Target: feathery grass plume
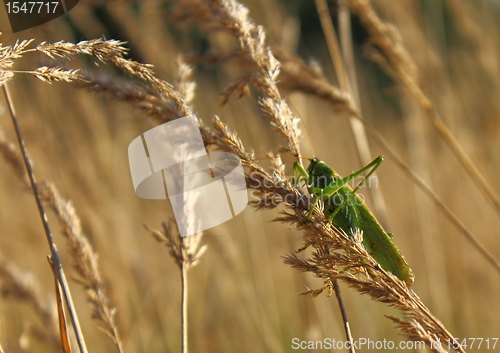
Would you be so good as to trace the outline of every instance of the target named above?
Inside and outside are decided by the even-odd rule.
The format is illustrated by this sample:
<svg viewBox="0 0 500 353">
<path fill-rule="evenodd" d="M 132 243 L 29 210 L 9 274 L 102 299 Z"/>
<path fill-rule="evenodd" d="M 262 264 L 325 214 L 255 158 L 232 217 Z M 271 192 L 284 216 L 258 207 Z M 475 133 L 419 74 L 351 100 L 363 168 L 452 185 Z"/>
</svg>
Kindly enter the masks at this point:
<svg viewBox="0 0 500 353">
<path fill-rule="evenodd" d="M 428 332 L 422 327 L 418 321 L 412 320 L 408 322 L 403 321 L 393 316 L 387 315 L 385 316 L 394 321 L 397 326 L 403 333 L 403 335 L 414 341 L 423 341 L 428 346 L 433 346 L 435 352 L 441 352 L 446 353 L 447 351 L 441 347 L 437 347 L 435 343 L 439 340 L 439 336 Z"/>
<path fill-rule="evenodd" d="M 214 0 L 209 3 L 213 14 L 227 30 L 235 36 L 239 42 L 241 50 L 248 54 L 251 59 L 257 65 L 258 70 L 251 75 L 257 88 L 262 92 L 263 96 L 259 102 L 264 112 L 271 117 L 273 125 L 287 141 L 291 152 L 296 156 L 300 155 L 299 141 L 300 131 L 298 127 L 299 119 L 295 117 L 288 105 L 281 96 L 276 83 L 280 70 L 280 62 L 274 57 L 270 48 L 265 46 L 265 34 L 264 29 L 260 26 L 255 26 L 248 17 L 248 9 L 234 0 Z M 235 91 L 239 91 L 241 95 L 244 91 L 241 89 L 231 91 L 226 89 L 224 93 L 229 94 Z M 228 98 L 223 96 L 222 100 L 227 102 Z"/>
<path fill-rule="evenodd" d="M 50 344 L 53 348 L 58 349 L 61 347 L 59 339 L 57 320 L 55 313 L 55 303 L 49 301 L 47 297 L 42 294 L 38 284 L 30 273 L 23 272 L 13 264 L 8 262 L 2 257 L 0 257 L 0 264 L 1 294 L 3 298 L 10 298 L 21 301 L 26 302 L 31 305 L 35 313 L 40 319 L 42 326 L 30 324 L 27 327 L 26 333 L 34 337 L 43 342 Z"/>
<path fill-rule="evenodd" d="M 276 54 L 282 65 L 282 71 L 279 83 L 282 87 L 292 91 L 298 91 L 315 96 L 330 103 L 335 110 L 342 111 L 354 115 L 357 111 L 351 96 L 346 92 L 330 84 L 321 71 L 319 72 L 310 66 L 304 63 L 301 59 L 290 53 L 280 50 Z"/>
<path fill-rule="evenodd" d="M 230 84 L 222 91 L 221 96 L 221 105 L 224 106 L 229 102 L 229 100 L 233 94 L 238 93 L 238 99 L 242 98 L 248 94 L 248 85 L 251 79 L 251 74 L 247 73 L 242 75 Z"/>
<path fill-rule="evenodd" d="M 106 75 L 98 74 L 88 70 L 83 70 L 82 74 L 85 78 L 85 80 L 73 82 L 76 87 L 85 89 L 91 92 L 104 94 L 107 98 L 129 104 L 134 108 L 139 110 L 158 123 L 162 123 L 170 121 L 180 117 L 179 113 L 174 107 L 170 99 L 166 98 L 160 94 L 153 88 L 142 82 L 137 82 L 124 80 Z"/>
<path fill-rule="evenodd" d="M 174 260 L 174 262 L 178 265 L 181 270 L 183 266 L 187 269 L 198 264 L 199 260 L 206 250 L 206 245 L 200 247 L 200 243 L 203 236 L 202 231 L 186 237 L 182 237 L 177 231 L 175 236 L 171 226 L 176 222 L 170 221 L 169 223 L 163 222 L 162 225 L 162 231 L 155 230 L 146 225 L 145 227 L 157 241 L 167 246 L 170 255 Z"/>
<path fill-rule="evenodd" d="M 196 0 L 179 0 L 173 2 L 171 8 L 164 16 L 170 21 L 176 21 L 183 24 L 184 26 L 189 25 L 203 25 L 203 29 L 207 31 L 217 30 L 221 30 L 222 28 L 221 24 L 213 17 L 209 2 Z"/>
<path fill-rule="evenodd" d="M 99 320 L 104 324 L 104 330 L 113 340 L 119 352 L 123 351 L 114 317 L 115 310 L 109 307 L 109 300 L 106 295 L 104 281 L 99 273 L 97 261 L 97 255 L 90 244 L 86 236 L 82 232 L 80 219 L 77 214 L 71 202 L 62 198 L 54 184 L 39 177 L 39 187 L 40 195 L 43 201 L 52 208 L 62 226 L 63 234 L 67 239 L 67 245 L 73 260 L 73 265 L 79 276 L 78 282 L 86 289 L 87 299 L 94 309 L 92 317 Z M 0 129 L 0 151 L 15 173 L 28 185 L 28 181 L 22 160 L 13 143 L 6 141 Z"/>
<path fill-rule="evenodd" d="M 361 243 L 362 237 L 361 233 L 353 239 L 334 228 L 326 221 L 320 212 L 315 211 L 311 222 L 304 223 L 300 226 L 305 232 L 304 241 L 313 247 L 313 251 L 308 259 L 300 259 L 296 254 L 291 254 L 284 257 L 285 263 L 300 271 L 309 272 L 320 278 L 327 280 L 332 278 L 341 280 L 360 293 L 369 295 L 375 300 L 397 308 L 408 316 L 408 321 L 387 317 L 397 323 L 397 327 L 408 338 L 415 341 L 425 341 L 429 349 L 435 352 L 446 352 L 434 339 L 438 339 L 442 342 L 455 341 L 454 337 L 450 334 L 442 323 L 427 309 L 418 296 L 401 281 L 391 274 L 385 271 L 366 251 Z M 300 224 L 303 218 L 294 214 L 286 213 L 276 221 L 294 224 Z M 327 288 L 326 286 L 317 290 L 308 290 L 302 294 L 308 295 L 314 295 Z M 463 348 L 457 351 L 464 352 Z"/>
<path fill-rule="evenodd" d="M 11 46 L 2 47 L 0 42 L 0 70 L 4 70 L 12 68 L 13 64 L 14 64 L 14 60 L 19 58 L 26 52 L 25 48 L 35 39 L 28 40 L 24 40 L 20 41 L 17 40 L 15 44 Z"/>
<path fill-rule="evenodd" d="M 86 289 L 87 299 L 93 308 L 92 317 L 100 321 L 104 324 L 103 331 L 107 333 L 114 342 L 118 351 L 122 353 L 122 344 L 115 321 L 115 309 L 109 306 L 109 300 L 106 294 L 104 281 L 99 271 L 98 262 L 98 257 L 81 228 L 81 222 L 71 202 L 62 198 L 54 184 L 41 179 L 40 184 L 41 194 L 44 200 L 52 209 L 56 215 L 62 227 L 63 233 L 67 239 L 67 245 L 71 256 L 73 260 L 73 266 L 79 275 L 78 282 Z"/>
<path fill-rule="evenodd" d="M 183 100 L 187 105 L 191 105 L 193 101 L 195 96 L 196 82 L 191 79 L 193 68 L 185 62 L 182 56 L 179 56 L 176 62 L 178 70 L 178 75 L 177 79 L 176 86 Z"/>
<path fill-rule="evenodd" d="M 3 47 L 1 42 L 0 45 L 0 85 L 2 85 L 8 81 L 14 76 L 14 72 L 11 69 L 14 63 L 14 60 L 19 58 L 23 55 L 24 49 L 34 40 L 32 39 L 30 40 L 24 40 L 20 42 L 18 41 L 12 46 L 7 46 Z"/>
<path fill-rule="evenodd" d="M 158 92 L 158 98 L 173 104 L 178 117 L 179 116 L 189 116 L 194 114 L 188 104 L 184 100 L 184 98 L 191 99 L 189 95 L 182 97 L 178 91 L 174 90 L 172 85 L 165 81 L 157 78 L 150 64 L 143 64 L 123 57 L 129 50 L 122 46 L 124 42 L 113 40 L 93 39 L 95 40 L 82 41 L 75 44 L 66 42 L 48 43 L 41 43 L 36 49 L 51 58 L 58 57 L 68 59 L 73 56 L 83 54 L 92 56 L 102 62 L 109 62 L 113 64 L 128 75 L 136 76 L 148 83 Z M 92 79 L 87 87 L 92 87 Z M 182 70 L 188 70 L 186 65 Z M 192 89 L 190 86 L 185 89 Z M 93 89 L 98 89 L 94 85 Z"/>
<path fill-rule="evenodd" d="M 82 78 L 78 73 L 80 69 L 65 70 L 61 67 L 52 67 L 50 68 L 46 66 L 43 66 L 36 69 L 35 71 L 31 72 L 34 76 L 47 83 L 57 82 L 58 81 L 71 82 L 75 80 Z"/>
<path fill-rule="evenodd" d="M 418 75 L 418 71 L 410 56 L 405 48 L 399 35 L 395 28 L 391 25 L 381 20 L 373 8 L 369 0 L 350 0 L 349 5 L 352 11 L 358 16 L 370 35 L 370 41 L 371 45 L 380 50 L 383 55 L 378 55 L 375 60 L 384 64 L 381 66 L 390 68 L 389 73 L 404 86 L 415 99 L 430 120 L 436 130 L 444 140 L 473 180 L 489 201 L 493 206 L 498 215 L 500 215 L 500 199 L 469 157 L 461 145 L 444 123 L 432 100 L 428 97 L 419 83 Z"/>
<path fill-rule="evenodd" d="M 21 73 L 30 74 L 45 82 L 49 83 L 57 81 L 71 82 L 82 78 L 79 74 L 79 69 L 65 70 L 61 67 L 51 67 L 43 66 L 33 70 L 13 70 L 12 68 L 15 60 L 23 56 L 24 54 L 36 51 L 36 49 L 28 49 L 28 46 L 33 42 L 33 38 L 28 40 L 16 41 L 15 45 L 2 47 L 0 42 L 0 85 L 2 85 L 11 79 L 15 73 Z"/>
</svg>

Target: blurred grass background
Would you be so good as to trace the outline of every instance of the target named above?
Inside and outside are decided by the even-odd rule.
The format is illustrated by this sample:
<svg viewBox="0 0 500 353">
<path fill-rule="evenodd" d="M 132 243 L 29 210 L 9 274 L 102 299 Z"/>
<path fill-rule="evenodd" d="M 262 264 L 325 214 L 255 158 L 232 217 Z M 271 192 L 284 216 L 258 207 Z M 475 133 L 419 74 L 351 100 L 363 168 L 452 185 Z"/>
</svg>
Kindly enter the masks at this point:
<svg viewBox="0 0 500 353">
<path fill-rule="evenodd" d="M 140 199 L 134 194 L 128 165 L 127 146 L 137 136 L 155 124 L 125 104 L 62 83 L 47 85 L 32 77 L 17 75 L 10 85 L 28 148 L 37 173 L 55 182 L 63 196 L 72 200 L 83 222 L 84 230 L 99 255 L 101 270 L 106 279 L 126 352 L 176 352 L 180 350 L 180 277 L 172 260 L 144 228 L 143 223 L 155 228 L 170 217 L 166 202 Z M 295 295 L 305 289 L 321 287 L 323 282 L 285 266 L 279 257 L 301 247 L 300 232 L 272 221 L 279 212 L 258 212 L 250 207 L 231 221 L 206 231 L 203 242 L 209 246 L 199 265 L 190 271 L 190 351 L 195 352 L 292 352 L 291 339 L 318 340 L 328 337 L 345 340 L 336 300 L 323 295 L 315 299 Z M 499 33 L 500 4 L 491 0 L 374 0 L 379 15 L 396 26 L 420 72 L 421 83 L 449 127 L 498 194 L 500 167 L 500 50 Z M 500 327 L 500 276 L 418 189 L 387 159 L 378 171 L 379 184 L 387 204 L 388 231 L 395 233 L 395 240 L 416 273 L 413 289 L 456 337 L 497 338 Z M 353 37 L 357 72 L 363 113 L 405 161 L 430 183 L 435 191 L 496 257 L 500 258 L 499 219 L 413 100 L 395 81 L 365 55 L 363 48 L 368 34 L 353 16 Z M 196 27 L 196 20 L 175 21 L 171 14 L 174 1 L 83 1 L 67 15 L 41 26 L 15 34 L 2 34 L 3 45 L 13 44 L 16 39 L 35 38 L 35 42 L 76 41 L 101 37 L 127 41 L 132 59 L 153 64 L 158 77 L 175 83 L 177 56 L 182 53 L 186 59 L 206 52 L 211 48 L 229 51 L 236 43 L 225 34 L 207 34 Z M 0 160 L 0 251 L 4 259 L 31 273 L 48 297 L 53 293 L 53 280 L 45 257 L 48 252 L 33 197 L 5 163 Z M 197 84 L 194 105 L 199 117 L 208 124 L 213 113 L 218 115 L 258 157 L 286 142 L 270 128 L 268 119 L 260 113 L 255 94 L 238 101 L 233 98 L 225 109 L 219 108 L 219 95 L 224 87 L 245 71 L 238 63 L 231 60 L 218 66 L 198 61 L 193 78 Z M 295 0 L 245 0 L 253 20 L 265 27 L 271 44 L 294 53 L 324 72 L 332 83 L 336 83 L 314 3 Z M 334 113 L 328 105 L 317 98 L 300 93 L 282 91 L 300 113 L 309 128 L 315 153 L 343 176 L 362 168 L 346 116 Z M 353 335 L 374 340 L 403 340 L 382 315 L 396 312 L 357 294 L 342 286 Z M 0 342 L 8 352 L 51 351 L 45 345 L 24 335 L 28 325 L 43 325 L 23 303 L 7 297 L 0 301 Z M 72 290 L 90 352 L 113 351 L 113 344 L 92 319 L 81 287 L 72 282 Z M 0 126 L 11 140 L 15 138 L 3 97 L 0 101 Z M 50 218 L 69 276 L 71 263 L 54 217 Z M 41 58 L 29 55 L 15 65 L 17 69 L 37 67 Z M 371 141 L 372 155 L 384 154 L 384 150 Z M 305 133 L 302 147 L 304 155 L 311 153 Z M 102 75 L 111 72 L 103 65 Z"/>
</svg>

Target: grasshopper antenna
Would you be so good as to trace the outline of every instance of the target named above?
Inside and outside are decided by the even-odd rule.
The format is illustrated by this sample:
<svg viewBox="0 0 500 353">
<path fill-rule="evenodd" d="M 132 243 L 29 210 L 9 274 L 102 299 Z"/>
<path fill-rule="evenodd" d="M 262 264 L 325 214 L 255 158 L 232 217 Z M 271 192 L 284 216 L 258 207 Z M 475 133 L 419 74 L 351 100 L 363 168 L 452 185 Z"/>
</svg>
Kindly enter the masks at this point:
<svg viewBox="0 0 500 353">
<path fill-rule="evenodd" d="M 310 159 L 306 157 L 296 156 L 275 156 L 273 157 L 265 157 L 253 158 L 252 160 L 256 161 L 259 160 L 271 159 L 282 158 L 289 158 L 298 159 L 296 158 L 303 159 Z"/>
</svg>

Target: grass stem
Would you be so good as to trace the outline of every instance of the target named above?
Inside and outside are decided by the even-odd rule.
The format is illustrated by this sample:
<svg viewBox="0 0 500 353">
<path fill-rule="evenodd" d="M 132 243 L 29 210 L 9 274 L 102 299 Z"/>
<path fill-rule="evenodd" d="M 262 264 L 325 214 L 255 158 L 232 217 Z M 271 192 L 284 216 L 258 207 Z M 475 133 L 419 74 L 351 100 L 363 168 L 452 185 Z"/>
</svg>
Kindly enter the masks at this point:
<svg viewBox="0 0 500 353">
<path fill-rule="evenodd" d="M 188 265 L 184 262 L 181 267 L 182 296 L 181 303 L 182 330 L 182 353 L 188 353 Z"/>
<path fill-rule="evenodd" d="M 53 269 L 62 288 L 63 293 L 68 309 L 73 326 L 78 345 L 81 353 L 86 353 L 87 350 L 83 336 L 72 300 L 68 284 L 63 272 L 59 255 L 55 245 L 44 207 L 40 195 L 38 186 L 35 179 L 30 159 L 29 159 L 15 111 L 13 103 L 6 82 L 3 86 L 4 93 L 16 134 L 30 182 L 44 229 L 51 253 L 51 260 L 53 264 Z"/>
<path fill-rule="evenodd" d="M 350 353 L 355 353 L 355 349 L 353 343 L 353 339 L 351 331 L 349 322 L 343 301 L 339 284 L 337 279 L 333 277 L 330 277 L 337 299 L 343 320 L 344 327 L 347 339 L 349 343 L 350 343 L 349 348 Z"/>
</svg>

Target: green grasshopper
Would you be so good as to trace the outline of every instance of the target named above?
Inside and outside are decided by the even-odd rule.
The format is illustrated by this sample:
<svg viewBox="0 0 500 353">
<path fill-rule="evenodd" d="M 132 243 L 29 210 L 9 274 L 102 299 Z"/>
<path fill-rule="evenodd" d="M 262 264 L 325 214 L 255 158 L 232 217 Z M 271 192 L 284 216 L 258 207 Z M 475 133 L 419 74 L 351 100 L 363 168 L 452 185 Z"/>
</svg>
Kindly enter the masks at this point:
<svg viewBox="0 0 500 353">
<path fill-rule="evenodd" d="M 306 171 L 299 162 L 294 162 L 294 179 L 298 171 L 308 186 L 309 193 L 316 196 L 314 203 L 307 215 L 309 220 L 315 207 L 321 200 L 324 204 L 324 214 L 335 227 L 351 236 L 358 230 L 362 232 L 363 237 L 362 244 L 367 251 L 386 271 L 390 272 L 409 286 L 413 283 L 414 279 L 413 273 L 404 257 L 392 240 L 392 234 L 386 232 L 356 192 L 375 171 L 383 161 L 384 157 L 380 156 L 360 170 L 342 179 L 337 173 L 321 160 L 316 158 L 309 159 L 310 163 Z M 370 171 L 354 190 L 346 183 L 370 169 Z"/>
</svg>

